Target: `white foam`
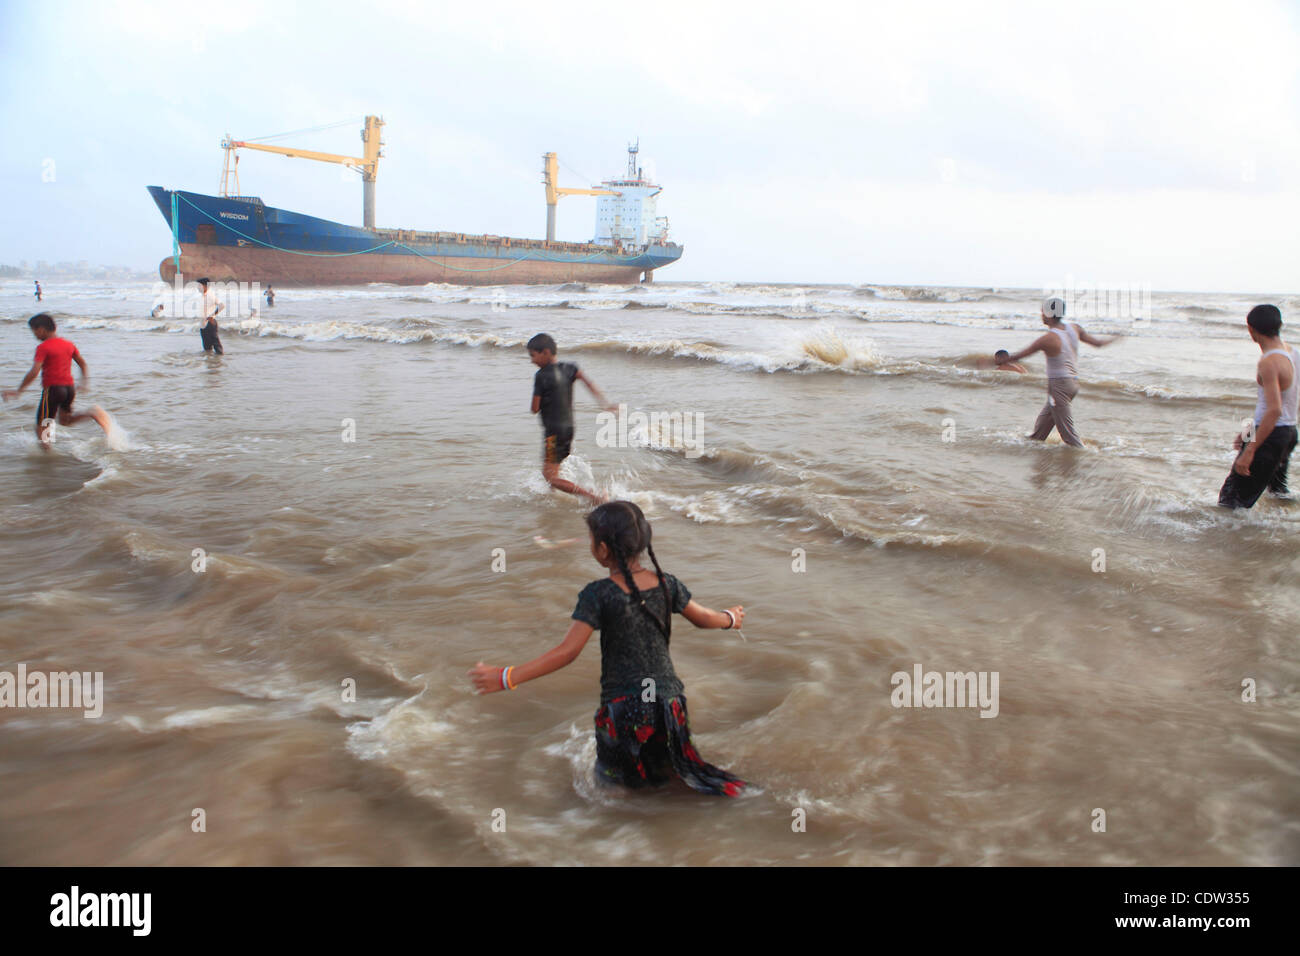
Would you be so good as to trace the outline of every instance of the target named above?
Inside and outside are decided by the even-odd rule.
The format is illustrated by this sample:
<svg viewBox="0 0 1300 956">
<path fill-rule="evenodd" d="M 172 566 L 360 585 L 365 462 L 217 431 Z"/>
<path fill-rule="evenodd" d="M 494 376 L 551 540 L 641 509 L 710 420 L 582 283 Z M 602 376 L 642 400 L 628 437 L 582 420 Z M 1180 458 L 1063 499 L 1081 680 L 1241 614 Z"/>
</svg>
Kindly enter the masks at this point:
<svg viewBox="0 0 1300 956">
<path fill-rule="evenodd" d="M 118 424 L 111 414 L 106 413 L 109 419 L 109 428 L 105 435 L 105 443 L 110 450 L 121 452 L 134 450 L 129 433 Z"/>
</svg>

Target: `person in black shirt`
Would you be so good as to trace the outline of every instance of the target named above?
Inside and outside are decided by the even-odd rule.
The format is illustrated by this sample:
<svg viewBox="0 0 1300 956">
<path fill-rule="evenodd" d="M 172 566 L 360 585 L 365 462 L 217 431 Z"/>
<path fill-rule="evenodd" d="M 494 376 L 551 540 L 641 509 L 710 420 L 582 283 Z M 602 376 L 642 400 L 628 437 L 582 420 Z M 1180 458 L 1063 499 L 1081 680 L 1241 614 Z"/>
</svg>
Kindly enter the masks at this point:
<svg viewBox="0 0 1300 956">
<path fill-rule="evenodd" d="M 539 368 L 535 376 L 531 412 L 541 415 L 544 433 L 543 475 L 551 486 L 568 493 L 585 496 L 597 504 L 603 503 L 604 498 L 570 481 L 559 478 L 560 464 L 570 455 L 574 433 L 573 408 L 573 382 L 582 381 L 601 405 L 614 412 L 595 384 L 573 363 L 556 361 L 557 346 L 553 338 L 543 333 L 533 337 L 527 344 L 530 360 Z"/>
<path fill-rule="evenodd" d="M 502 668 L 478 663 L 469 676 L 479 694 L 516 688 L 520 683 L 550 674 L 576 659 L 594 630 L 601 630 L 601 698 L 595 717 L 597 754 L 596 779 L 634 789 L 669 782 L 674 774 L 695 791 L 712 795 L 739 796 L 750 784 L 725 770 L 705 762 L 691 742 L 684 689 L 668 653 L 673 613 L 680 613 L 698 628 L 739 628 L 745 616 L 741 605 L 719 612 L 696 603 L 680 580 L 662 571 L 651 543 L 651 527 L 638 506 L 624 500 L 600 505 L 587 516 L 593 558 L 610 572 L 608 577 L 591 582 L 580 593 L 567 635 L 557 647 L 524 665 Z M 649 554 L 654 572 L 640 566 L 641 554 Z"/>
</svg>

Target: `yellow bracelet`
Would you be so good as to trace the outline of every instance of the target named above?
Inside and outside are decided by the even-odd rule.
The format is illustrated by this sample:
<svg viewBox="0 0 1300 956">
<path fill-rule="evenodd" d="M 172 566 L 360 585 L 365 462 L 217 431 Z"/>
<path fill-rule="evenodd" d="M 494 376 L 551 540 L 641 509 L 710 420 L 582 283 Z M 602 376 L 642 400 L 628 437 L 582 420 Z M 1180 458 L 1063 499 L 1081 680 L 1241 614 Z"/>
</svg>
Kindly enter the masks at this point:
<svg viewBox="0 0 1300 956">
<path fill-rule="evenodd" d="M 508 689 L 512 690 L 516 689 L 516 685 L 512 681 L 511 675 L 514 667 L 512 666 L 506 668 L 505 677 Z"/>
</svg>

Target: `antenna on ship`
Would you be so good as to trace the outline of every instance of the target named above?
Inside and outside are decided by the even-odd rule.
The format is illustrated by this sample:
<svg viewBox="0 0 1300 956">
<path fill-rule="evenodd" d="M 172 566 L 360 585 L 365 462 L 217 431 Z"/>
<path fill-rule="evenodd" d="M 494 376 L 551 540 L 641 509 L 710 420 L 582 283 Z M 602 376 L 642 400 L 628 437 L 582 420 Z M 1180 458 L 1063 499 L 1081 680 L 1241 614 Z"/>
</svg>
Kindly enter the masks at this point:
<svg viewBox="0 0 1300 956">
<path fill-rule="evenodd" d="M 636 142 L 628 145 L 628 158 L 627 179 L 639 179 L 639 170 L 637 164 L 637 157 L 639 150 L 639 136 Z"/>
</svg>

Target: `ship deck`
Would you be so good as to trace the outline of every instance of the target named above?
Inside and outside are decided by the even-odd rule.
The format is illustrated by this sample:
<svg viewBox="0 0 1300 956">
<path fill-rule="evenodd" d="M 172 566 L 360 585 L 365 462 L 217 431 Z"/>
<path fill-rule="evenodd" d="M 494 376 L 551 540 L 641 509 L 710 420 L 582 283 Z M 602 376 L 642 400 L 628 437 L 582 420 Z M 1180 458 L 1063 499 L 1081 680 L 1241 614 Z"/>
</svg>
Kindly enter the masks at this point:
<svg viewBox="0 0 1300 956">
<path fill-rule="evenodd" d="M 618 255 L 635 255 L 640 253 L 630 253 L 616 246 L 593 243 L 579 243 L 518 238 L 484 234 L 478 235 L 439 231 L 435 232 L 385 228 L 374 228 L 366 231 L 384 239 L 401 242 L 436 243 L 452 243 L 462 245 L 495 245 L 510 248 L 546 250 L 587 254 L 601 252 Z M 659 248 L 672 248 L 676 243 L 667 243 Z"/>
</svg>

